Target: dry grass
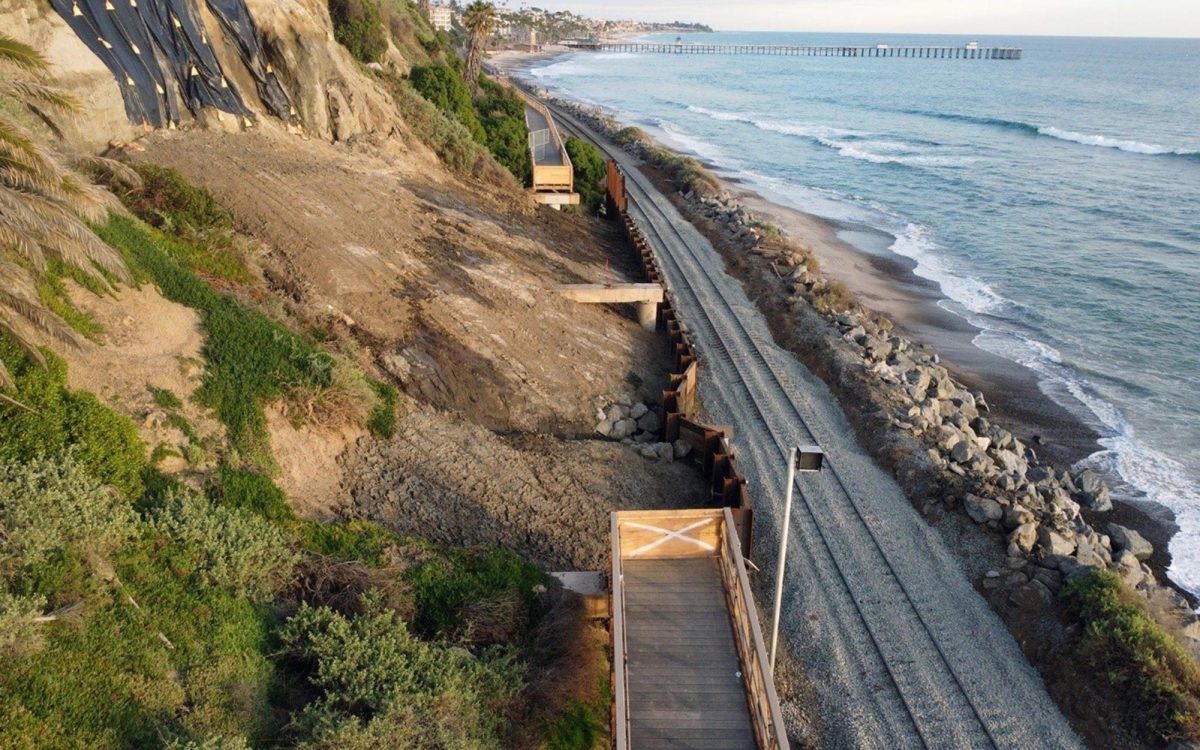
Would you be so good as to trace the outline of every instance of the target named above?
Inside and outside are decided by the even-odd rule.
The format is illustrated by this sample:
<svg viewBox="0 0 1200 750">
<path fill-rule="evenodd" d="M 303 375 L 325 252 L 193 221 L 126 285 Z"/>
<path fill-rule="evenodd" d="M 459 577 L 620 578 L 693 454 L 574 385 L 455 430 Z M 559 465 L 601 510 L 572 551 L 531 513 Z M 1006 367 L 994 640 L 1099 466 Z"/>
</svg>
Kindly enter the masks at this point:
<svg viewBox="0 0 1200 750">
<path fill-rule="evenodd" d="M 347 361 L 337 358 L 331 372 L 331 382 L 324 387 L 311 383 L 294 383 L 287 388 L 282 403 L 283 414 L 296 426 L 306 425 L 324 429 L 332 429 L 347 425 L 362 425 L 367 421 L 380 398 L 360 371 Z"/>
</svg>

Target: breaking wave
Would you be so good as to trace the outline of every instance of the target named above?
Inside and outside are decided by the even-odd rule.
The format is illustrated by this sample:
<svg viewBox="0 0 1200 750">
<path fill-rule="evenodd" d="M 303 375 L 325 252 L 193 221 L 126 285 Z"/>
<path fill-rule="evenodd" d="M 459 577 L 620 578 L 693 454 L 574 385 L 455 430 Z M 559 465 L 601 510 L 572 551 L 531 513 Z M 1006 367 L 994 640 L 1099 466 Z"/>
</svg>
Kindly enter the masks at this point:
<svg viewBox="0 0 1200 750">
<path fill-rule="evenodd" d="M 868 132 L 825 126 L 782 121 L 756 117 L 748 114 L 718 111 L 695 105 L 687 105 L 686 110 L 720 121 L 745 123 L 765 131 L 809 139 L 823 146 L 837 151 L 839 155 L 879 164 L 894 164 L 918 167 L 962 167 L 974 162 L 969 158 L 931 153 L 928 146 L 937 144 L 917 144 L 879 138 Z"/>
<path fill-rule="evenodd" d="M 905 113 L 945 120 L 1002 128 L 1037 136 L 1043 136 L 1088 146 L 1115 149 L 1127 152 L 1146 155 L 1182 157 L 1200 161 L 1200 151 L 1173 148 L 1157 144 L 1099 134 L 1091 134 L 1067 130 L 1052 126 L 1037 125 L 1020 121 L 922 110 L 905 110 Z"/>
</svg>

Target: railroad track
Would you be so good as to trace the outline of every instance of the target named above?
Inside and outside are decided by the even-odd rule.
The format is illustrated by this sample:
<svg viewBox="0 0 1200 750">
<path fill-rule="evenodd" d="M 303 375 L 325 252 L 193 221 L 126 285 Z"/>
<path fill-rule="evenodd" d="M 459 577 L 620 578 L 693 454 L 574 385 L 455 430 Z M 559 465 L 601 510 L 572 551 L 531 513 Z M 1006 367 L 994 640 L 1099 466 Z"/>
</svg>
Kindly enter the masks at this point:
<svg viewBox="0 0 1200 750">
<path fill-rule="evenodd" d="M 895 485 L 885 500 L 905 507 L 880 509 L 878 485 L 859 450 L 843 451 L 848 426 L 831 424 L 812 399 L 812 383 L 794 375 L 799 364 L 776 347 L 756 310 L 734 293 L 712 246 L 661 195 L 625 153 L 609 146 L 568 115 L 556 109 L 560 122 L 615 157 L 626 174 L 631 213 L 644 231 L 709 367 L 717 375 L 706 383 L 719 390 L 719 400 L 745 437 L 737 441 L 743 467 L 750 463 L 778 508 L 785 455 L 792 444 L 816 442 L 826 449 L 826 471 L 798 480 L 794 525 L 797 540 L 788 561 L 791 580 L 800 565 L 808 591 L 785 608 L 788 624 L 817 610 L 826 621 L 820 631 L 830 638 L 832 675 L 858 683 L 851 717 L 856 726 L 843 738 L 848 744 L 885 747 L 1033 747 L 1079 745 L 1006 632 L 1008 669 L 981 675 L 998 660 L 981 658 L 993 643 L 978 640 L 1001 626 L 989 610 L 982 613 L 988 627 L 972 628 L 982 602 L 957 570 L 947 576 L 945 553 L 930 570 L 912 574 L 913 549 L 883 535 L 906 530 L 889 517 L 896 510 L 916 516 Z M 955 607 L 955 597 L 971 597 L 974 607 Z M 945 596 L 947 578 L 952 579 L 954 596 Z M 821 646 L 811 642 L 802 652 Z"/>
</svg>

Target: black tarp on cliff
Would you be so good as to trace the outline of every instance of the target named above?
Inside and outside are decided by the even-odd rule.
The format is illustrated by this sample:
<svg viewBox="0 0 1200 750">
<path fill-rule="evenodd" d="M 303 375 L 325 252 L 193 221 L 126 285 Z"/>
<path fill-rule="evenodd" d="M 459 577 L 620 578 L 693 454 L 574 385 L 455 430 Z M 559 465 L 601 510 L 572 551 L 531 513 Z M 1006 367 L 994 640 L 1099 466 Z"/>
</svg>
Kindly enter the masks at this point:
<svg viewBox="0 0 1200 750">
<path fill-rule="evenodd" d="M 211 46 L 195 0 L 50 0 L 52 5 L 87 46 L 105 63 L 119 83 L 130 122 L 163 128 L 179 122 L 181 106 L 196 114 L 205 105 L 241 116 L 253 116 L 232 81 L 227 79 Z M 261 37 L 243 0 L 206 0 L 209 7 L 256 82 L 261 100 L 273 115 L 292 122 L 290 98 L 263 60 Z"/>
</svg>

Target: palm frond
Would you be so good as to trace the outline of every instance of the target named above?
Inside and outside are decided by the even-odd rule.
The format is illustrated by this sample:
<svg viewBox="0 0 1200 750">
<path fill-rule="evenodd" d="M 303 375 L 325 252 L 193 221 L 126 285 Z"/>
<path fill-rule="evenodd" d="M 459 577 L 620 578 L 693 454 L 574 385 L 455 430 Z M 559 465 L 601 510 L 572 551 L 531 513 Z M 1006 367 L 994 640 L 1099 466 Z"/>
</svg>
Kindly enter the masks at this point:
<svg viewBox="0 0 1200 750">
<path fill-rule="evenodd" d="M 47 107 L 65 114 L 78 114 L 82 108 L 80 102 L 74 97 L 55 87 L 29 80 L 6 80 L 0 79 L 0 94 L 6 95 L 16 100 L 26 106 L 34 106 Z"/>
<path fill-rule="evenodd" d="M 36 289 L 50 259 L 81 270 L 107 285 L 107 278 L 129 280 L 129 272 L 119 253 L 98 238 L 84 220 L 101 221 L 120 204 L 112 194 L 92 184 L 64 163 L 62 156 L 39 145 L 37 138 L 7 113 L 0 110 L 0 332 L 14 339 L 34 361 L 44 363 L 44 356 L 33 342 L 39 333 L 78 346 L 79 339 L 63 319 L 45 306 Z M 61 137 L 51 114 L 79 112 L 79 103 L 65 92 L 27 76 L 39 78 L 50 71 L 47 60 L 33 48 L 0 33 L 0 97 L 22 104 L 45 122 Z M 0 388 L 12 388 L 14 384 L 10 371 L 0 362 Z M 3 403 L 18 403 L 9 397 L 0 395 Z M 104 159 L 111 172 L 120 171 Z M 8 74 L 13 70 L 22 71 L 26 76 Z"/>
<path fill-rule="evenodd" d="M 19 319 L 54 338 L 78 346 L 78 338 L 69 326 L 55 314 L 46 308 L 39 297 L 28 274 L 17 265 L 0 260 L 0 310 L 7 310 L 18 315 Z M 20 323 L 15 319 L 10 318 L 7 322 L 9 330 L 34 358 L 40 362 L 43 358 L 39 351 L 29 343 L 29 336 L 23 331 Z"/>
<path fill-rule="evenodd" d="M 6 34 L 0 33 L 0 62 L 27 72 L 38 74 L 43 74 L 49 71 L 49 64 L 45 57 L 34 48 L 17 40 Z"/>
<path fill-rule="evenodd" d="M 112 181 L 129 190 L 140 190 L 144 184 L 142 178 L 138 172 L 126 163 L 116 159 L 101 156 L 89 155 L 82 155 L 75 158 L 76 165 Z"/>
</svg>

